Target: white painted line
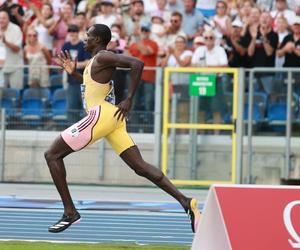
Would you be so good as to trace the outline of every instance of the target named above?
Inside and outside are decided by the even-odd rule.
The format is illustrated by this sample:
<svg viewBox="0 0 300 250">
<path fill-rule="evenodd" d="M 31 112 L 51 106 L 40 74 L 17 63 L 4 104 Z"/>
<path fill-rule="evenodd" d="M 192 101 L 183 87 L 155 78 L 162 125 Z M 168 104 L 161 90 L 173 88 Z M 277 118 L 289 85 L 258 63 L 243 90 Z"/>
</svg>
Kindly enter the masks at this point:
<svg viewBox="0 0 300 250">
<path fill-rule="evenodd" d="M 132 233 L 143 234 L 150 234 L 157 233 L 171 235 L 186 235 L 193 236 L 192 232 L 188 233 L 187 230 L 175 229 L 169 228 L 171 229 L 163 230 L 157 230 L 157 228 L 152 228 L 152 229 L 140 227 L 134 227 L 135 230 L 130 229 L 131 234 Z M 129 228 L 115 227 L 106 227 L 100 228 L 90 227 L 95 233 L 95 231 L 99 233 L 103 231 L 104 229 L 104 232 L 116 233 L 120 233 L 124 232 L 124 229 L 128 229 Z M 91 231 L 90 229 L 84 229 L 80 227 L 76 227 L 79 226 L 77 225 L 74 227 L 72 227 L 72 231 L 67 231 L 71 233 L 72 233 L 76 231 L 76 233 L 80 232 L 87 233 L 89 236 Z M 13 234 L 14 234 L 18 233 L 18 230 L 22 230 L 21 234 L 22 232 L 23 234 L 23 230 L 28 230 L 28 227 L 23 226 L 25 227 L 19 227 L 11 228 L 11 230 L 14 230 Z M 41 228 L 33 228 L 33 227 L 29 230 L 32 232 L 33 236 L 35 232 L 41 233 Z M 0 228 L 0 232 L 4 232 L 8 233 L 9 229 L 7 228 Z M 47 228 L 44 228 L 46 233 L 48 234 Z M 113 230 L 115 229 L 121 229 L 119 230 Z"/>
<path fill-rule="evenodd" d="M 113 240 L 115 239 L 110 239 L 104 240 L 106 239 L 100 239 L 102 240 L 98 242 L 92 241 L 93 243 L 116 242 L 116 243 L 129 242 L 135 243 L 140 242 L 159 243 L 169 243 L 176 244 L 191 245 L 191 242 L 189 241 L 172 241 L 154 240 L 142 240 L 138 241 L 130 239 L 121 239 Z M 73 239 L 78 239 L 74 241 L 61 241 L 65 243 L 67 242 L 80 243 L 87 243 L 87 241 L 85 241 L 79 240 L 81 239 L 77 237 Z M 55 242 L 57 241 L 53 241 L 53 239 L 45 237 L 35 237 L 36 239 L 40 239 L 47 240 L 47 242 Z M 4 238 L 5 237 L 10 237 L 9 240 L 15 240 L 14 237 L 3 235 L 4 236 L 0 235 Z M 20 239 L 25 239 L 28 237 L 24 236 L 21 236 L 17 238 Z M 6 239 L 2 241 L 6 241 L 9 239 Z M 67 237 L 71 239 L 73 237 Z M 30 239 L 30 241 L 34 241 L 32 240 Z M 38 241 L 40 240 L 35 240 Z M 89 241 L 88 243 L 90 243 Z"/>
</svg>

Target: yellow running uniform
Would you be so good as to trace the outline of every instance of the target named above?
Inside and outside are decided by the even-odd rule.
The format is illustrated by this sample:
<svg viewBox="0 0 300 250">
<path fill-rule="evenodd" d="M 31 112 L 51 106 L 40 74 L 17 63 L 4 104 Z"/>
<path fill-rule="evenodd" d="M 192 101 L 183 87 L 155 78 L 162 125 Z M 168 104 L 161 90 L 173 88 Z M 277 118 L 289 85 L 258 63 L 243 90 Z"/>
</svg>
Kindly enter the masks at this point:
<svg viewBox="0 0 300 250">
<path fill-rule="evenodd" d="M 118 108 L 113 104 L 107 101 L 109 93 L 112 91 L 113 87 L 110 82 L 104 84 L 94 81 L 91 77 L 91 67 L 95 58 L 94 56 L 85 68 L 83 75 L 82 93 L 83 105 L 88 114 L 87 116 L 61 133 L 61 135 L 64 140 L 75 152 L 87 146 L 104 137 L 106 138 L 116 152 L 120 154 L 129 148 L 135 145 L 133 141 L 127 132 L 125 120 L 118 120 L 114 115 Z"/>
</svg>

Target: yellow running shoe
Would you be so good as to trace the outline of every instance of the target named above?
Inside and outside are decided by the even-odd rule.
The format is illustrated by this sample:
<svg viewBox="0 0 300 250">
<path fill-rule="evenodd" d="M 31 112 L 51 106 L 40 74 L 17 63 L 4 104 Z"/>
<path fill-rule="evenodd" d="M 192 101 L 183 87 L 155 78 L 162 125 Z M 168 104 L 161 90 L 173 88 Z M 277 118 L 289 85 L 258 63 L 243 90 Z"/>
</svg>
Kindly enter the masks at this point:
<svg viewBox="0 0 300 250">
<path fill-rule="evenodd" d="M 196 199 L 195 198 L 191 198 L 193 199 L 190 199 L 188 204 L 187 211 L 186 211 L 188 215 L 191 222 L 192 231 L 195 233 L 196 230 L 200 220 L 201 214 L 199 209 L 198 208 L 198 203 Z"/>
</svg>

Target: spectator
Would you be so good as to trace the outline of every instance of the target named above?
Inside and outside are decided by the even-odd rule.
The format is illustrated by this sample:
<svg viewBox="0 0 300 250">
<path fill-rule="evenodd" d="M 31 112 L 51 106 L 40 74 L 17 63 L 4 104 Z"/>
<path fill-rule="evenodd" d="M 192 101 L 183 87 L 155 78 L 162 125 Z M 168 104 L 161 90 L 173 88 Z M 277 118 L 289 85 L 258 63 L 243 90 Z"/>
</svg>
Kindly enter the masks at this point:
<svg viewBox="0 0 300 250">
<path fill-rule="evenodd" d="M 201 35 L 203 33 L 204 17 L 201 13 L 195 10 L 195 0 L 184 0 L 184 10 L 182 13 L 182 29 L 185 34 L 186 34 L 188 43 L 188 47 L 191 48 L 193 43 L 193 39 L 197 36 Z"/>
<path fill-rule="evenodd" d="M 82 40 L 83 41 L 86 36 L 87 26 L 87 21 L 86 16 L 84 12 L 77 12 L 75 18 L 75 23 L 79 28 L 79 36 L 80 40 Z"/>
<path fill-rule="evenodd" d="M 164 20 L 162 15 L 163 14 L 158 11 L 156 11 L 151 14 L 151 23 L 152 21 L 151 30 L 151 39 L 152 39 L 157 43 L 159 47 L 158 56 L 160 56 L 160 57 L 165 55 L 165 50 L 164 46 L 166 42 L 166 38 L 165 33 L 166 35 L 164 24 Z"/>
<path fill-rule="evenodd" d="M 247 21 L 246 23 L 245 21 L 245 25 L 242 33 L 243 35 L 247 33 L 247 31 L 248 33 L 250 28 L 255 29 L 259 26 L 261 12 L 259 8 L 255 7 L 254 6 L 251 10 L 250 15 Z"/>
<path fill-rule="evenodd" d="M 157 9 L 156 11 L 161 14 L 163 19 L 167 21 L 169 21 L 171 16 L 171 12 L 167 9 L 167 0 L 156 0 L 157 5 Z"/>
<path fill-rule="evenodd" d="M 277 16 L 275 23 L 276 23 L 275 28 L 276 26 L 276 31 L 278 35 L 279 40 L 278 47 L 279 48 L 280 48 L 283 41 L 286 36 L 289 35 L 288 26 L 288 24 L 286 18 L 283 16 L 279 16 L 278 18 Z M 284 57 L 280 57 L 277 55 L 275 60 L 275 64 L 276 68 L 283 67 L 284 61 Z"/>
<path fill-rule="evenodd" d="M 193 53 L 192 52 L 192 51 L 187 48 L 187 40 L 185 36 L 178 36 L 175 41 L 175 45 L 173 46 L 168 47 L 167 55 L 166 56 L 161 62 L 161 66 L 164 67 L 168 66 L 169 67 L 186 67 L 190 65 Z"/>
<path fill-rule="evenodd" d="M 10 22 L 11 22 L 21 27 L 24 23 L 24 11 L 21 5 L 16 3 L 15 4 L 13 0 L 6 0 L 4 4 L 2 6 L 1 4 L 0 10 L 6 11 L 8 13 Z"/>
<path fill-rule="evenodd" d="M 245 65 L 245 57 L 247 50 L 246 43 L 245 39 L 242 38 L 242 34 L 243 24 L 239 19 L 235 19 L 232 23 L 232 26 L 231 31 L 228 36 L 224 36 L 222 44 L 226 51 L 228 58 L 228 65 L 231 67 L 244 67 Z"/>
<path fill-rule="evenodd" d="M 6 51 L 5 46 L 2 40 L 2 35 L 3 35 L 1 31 L 0 33 L 0 89 L 4 87 L 4 80 L 3 67 L 6 57 Z"/>
<path fill-rule="evenodd" d="M 254 26 L 251 26 L 248 33 L 246 35 L 249 44 L 248 51 L 248 55 L 250 58 L 252 67 L 275 67 L 275 52 L 277 47 L 278 41 L 278 36 L 272 29 L 272 20 L 270 14 L 264 11 L 260 18 L 260 22 L 258 27 Z"/>
<path fill-rule="evenodd" d="M 132 42 L 135 42 L 139 40 L 139 37 L 141 28 L 140 24 L 143 23 L 150 23 L 150 19 L 151 20 L 149 15 L 145 14 L 144 9 L 144 4 L 143 0 L 131 0 L 130 6 L 129 13 L 125 13 L 123 16 L 123 21 L 126 34 Z"/>
<path fill-rule="evenodd" d="M 204 39 L 202 36 L 198 36 L 194 38 L 193 43 L 193 51 L 195 51 L 198 47 L 206 45 L 205 44 Z"/>
<path fill-rule="evenodd" d="M 68 51 L 72 60 L 77 60 L 77 71 L 83 74 L 84 67 L 86 66 L 90 57 L 88 53 L 84 50 L 84 43 L 79 38 L 79 27 L 75 25 L 70 25 L 68 28 L 69 41 L 65 42 L 62 48 L 63 52 Z M 67 98 L 68 118 L 68 122 L 73 123 L 80 119 L 80 112 L 83 108 L 82 103 L 80 86 L 81 82 L 69 75 L 68 76 Z"/>
<path fill-rule="evenodd" d="M 91 20 L 90 25 L 97 24 L 104 24 L 108 26 L 109 27 L 111 27 L 112 24 L 117 22 L 121 22 L 121 18 L 117 13 L 115 10 L 115 8 L 114 4 L 112 0 L 102 0 L 100 6 L 99 10 L 96 16 L 94 16 Z"/>
<path fill-rule="evenodd" d="M 23 64 L 22 41 L 22 33 L 19 26 L 9 21 L 9 14 L 5 11 L 0 11 L 0 33 L 2 33 L 1 38 L 2 36 L 2 42 L 4 43 L 6 52 L 6 59 L 3 68 L 4 75 L 5 81 L 5 85 L 14 88 L 23 89 Z M 14 66 L 21 66 L 19 67 L 11 67 Z"/>
<path fill-rule="evenodd" d="M 116 104 L 120 103 L 123 99 L 126 88 L 126 81 L 127 75 L 128 75 L 126 70 L 118 69 L 120 70 L 116 70 L 112 78 L 114 82 L 114 86 L 115 102 Z M 120 39 L 119 33 L 112 31 L 111 36 L 111 40 L 107 46 L 107 49 L 115 53 L 119 54 L 123 54 L 125 50 L 120 49 Z"/>
<path fill-rule="evenodd" d="M 122 53 L 124 52 L 126 45 L 126 41 L 125 36 L 123 31 L 123 27 L 122 24 L 117 23 L 113 23 L 115 24 L 112 24 L 111 28 L 111 32 L 113 32 L 117 34 L 118 34 L 118 44 L 117 49 L 121 51 L 122 51 Z"/>
<path fill-rule="evenodd" d="M 299 67 L 300 63 L 300 16 L 296 16 L 293 22 L 292 29 L 292 34 L 287 35 L 283 40 L 279 49 L 276 54 L 280 57 L 284 57 L 285 58 L 284 67 Z"/>
<path fill-rule="evenodd" d="M 208 30 L 204 32 L 205 46 L 201 46 L 196 49 L 192 58 L 192 66 L 209 67 L 228 67 L 228 61 L 226 53 L 223 48 L 216 44 L 216 38 L 215 34 L 212 30 Z M 223 89 L 227 87 L 227 84 L 223 82 L 222 75 L 217 77 L 216 88 L 216 96 L 212 97 L 204 97 L 206 96 L 200 98 L 200 107 L 199 105 L 200 112 L 199 114 L 200 118 L 200 122 L 204 123 L 206 120 L 206 115 L 212 112 L 214 124 L 220 124 L 222 119 L 221 118 L 221 112 L 224 107 L 223 96 Z M 215 134 L 220 133 L 216 129 Z"/>
<path fill-rule="evenodd" d="M 52 0 L 51 3 L 53 7 L 54 11 L 55 14 L 57 15 L 61 15 L 62 11 L 63 13 L 65 9 L 64 8 L 65 5 L 68 4 L 73 8 L 73 1 L 71 0 Z"/>
<path fill-rule="evenodd" d="M 215 15 L 215 8 L 217 1 L 218 0 L 213 0 L 209 1 L 205 0 L 197 0 L 196 7 L 196 9 L 202 13 L 205 17 L 211 17 Z"/>
<path fill-rule="evenodd" d="M 273 21 L 273 26 L 275 23 L 275 21 L 278 16 L 284 16 L 288 22 L 289 26 L 290 24 L 291 26 L 295 16 L 295 12 L 289 9 L 288 8 L 287 1 L 285 0 L 276 0 L 276 9 L 272 11 L 271 11 L 270 15 L 271 14 Z"/>
<path fill-rule="evenodd" d="M 29 70 L 28 85 L 31 87 L 49 87 L 49 69 L 45 66 L 51 64 L 51 56 L 49 50 L 41 44 L 39 43 L 38 38 L 38 32 L 33 29 L 29 29 L 26 35 L 26 44 L 24 48 L 24 55 L 25 61 L 29 66 Z"/>
<path fill-rule="evenodd" d="M 182 36 L 186 37 L 186 35 L 182 29 L 182 14 L 178 12 L 173 12 L 171 16 L 170 23 L 170 24 L 167 28 L 166 32 L 166 36 L 165 41 L 166 41 L 165 45 L 166 49 L 168 46 L 174 46 L 176 37 L 178 36 Z"/>
<path fill-rule="evenodd" d="M 68 32 L 67 32 L 69 24 L 74 24 L 75 22 L 73 14 L 73 7 L 71 4 L 67 3 L 63 5 L 62 10 L 60 13 L 59 19 L 49 28 L 49 33 L 55 37 L 54 42 L 54 53 L 56 54 L 60 53 L 61 49 L 67 38 L 67 36 Z"/>
<path fill-rule="evenodd" d="M 254 1 L 248 0 L 243 2 L 239 11 L 239 18 L 244 24 L 248 24 L 250 21 L 250 17 L 252 8 L 254 7 L 253 2 Z"/>
<path fill-rule="evenodd" d="M 178 36 L 175 41 L 175 45 L 169 47 L 166 57 L 161 61 L 161 67 L 186 67 L 190 66 L 193 53 L 188 49 L 187 44 L 187 39 L 183 36 Z M 181 73 L 172 73 L 171 76 L 171 82 L 173 87 L 173 91 L 180 96 L 178 105 L 177 106 L 178 115 L 179 117 L 178 122 L 188 122 L 188 118 L 189 116 L 187 111 L 189 106 L 188 84 L 188 80 L 189 74 Z"/>
<path fill-rule="evenodd" d="M 278 44 L 278 35 L 272 29 L 272 19 L 269 13 L 265 12 L 261 14 L 259 26 L 251 26 L 248 32 L 245 37 L 248 50 L 247 54 L 249 59 L 250 67 L 275 67 L 275 61 L 276 51 Z M 263 73 L 259 74 L 258 78 L 262 86 L 264 91 L 269 94 L 269 93 L 273 92 L 276 86 L 273 83 L 274 78 L 273 73 Z"/>
<path fill-rule="evenodd" d="M 230 18 L 227 14 L 228 9 L 227 8 L 227 4 L 225 1 L 221 0 L 218 0 L 216 6 L 216 16 L 215 14 L 212 18 L 213 22 L 213 26 L 215 27 L 217 32 L 216 35 L 219 40 L 225 35 L 227 35 L 231 27 L 231 22 Z"/>
<path fill-rule="evenodd" d="M 34 5 L 33 4 L 29 4 L 30 7 L 34 12 L 37 18 L 31 23 L 30 28 L 36 30 L 38 34 L 38 40 L 40 44 L 48 49 L 52 54 L 54 36 L 49 33 L 49 30 L 51 26 L 55 23 L 55 21 L 53 17 L 53 9 L 51 4 L 43 4 L 41 11 Z"/>
<path fill-rule="evenodd" d="M 138 58 L 144 62 L 145 67 L 155 67 L 157 64 L 157 60 L 158 46 L 156 42 L 150 39 L 150 32 L 151 28 L 149 24 L 142 24 L 140 33 L 141 39 L 139 42 L 134 43 L 130 45 L 129 49 L 129 53 L 133 56 Z M 155 81 L 155 70 L 144 69 L 141 79 L 142 79 L 141 83 L 138 87 L 138 92 L 135 99 L 133 107 L 135 110 L 151 112 L 154 110 L 154 103 Z M 144 120 L 144 123 L 149 124 L 153 124 L 153 115 L 148 119 Z"/>
<path fill-rule="evenodd" d="M 297 4 L 295 9 L 297 10 L 295 11 L 297 16 L 299 16 L 300 14 L 300 1 L 298 0 L 297 0 Z"/>
<path fill-rule="evenodd" d="M 156 10 L 157 10 L 157 0 L 144 0 L 144 4 L 145 10 L 148 12 L 146 13 L 150 13 Z"/>
<path fill-rule="evenodd" d="M 204 38 L 205 46 L 201 46 L 197 48 L 193 55 L 192 60 L 192 66 L 209 67 L 227 67 L 228 65 L 228 61 L 226 53 L 224 49 L 215 43 L 216 38 L 215 34 L 212 30 L 208 30 L 203 33 Z"/>
<path fill-rule="evenodd" d="M 181 0 L 168 0 L 167 9 L 172 13 L 176 11 L 180 12 L 181 14 L 184 10 L 183 1 Z"/>
</svg>

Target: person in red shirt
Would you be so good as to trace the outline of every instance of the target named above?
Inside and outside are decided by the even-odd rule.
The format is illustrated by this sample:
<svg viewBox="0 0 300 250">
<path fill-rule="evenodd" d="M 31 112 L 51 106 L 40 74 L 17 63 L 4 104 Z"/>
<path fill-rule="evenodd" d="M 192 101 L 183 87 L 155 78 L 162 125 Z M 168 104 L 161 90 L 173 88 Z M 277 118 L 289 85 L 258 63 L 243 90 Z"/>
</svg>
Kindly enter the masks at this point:
<svg viewBox="0 0 300 250">
<path fill-rule="evenodd" d="M 133 106 L 135 111 L 144 111 L 148 113 L 143 117 L 144 121 L 140 116 L 138 123 L 152 124 L 149 128 L 149 131 L 144 132 L 152 132 L 153 128 L 153 114 L 154 113 L 148 114 L 154 110 L 155 80 L 155 69 L 147 69 L 147 67 L 156 67 L 157 63 L 158 48 L 158 44 L 154 40 L 150 39 L 151 29 L 150 24 L 141 24 L 141 40 L 137 42 L 132 43 L 129 47 L 129 53 L 133 56 L 138 58 L 143 61 L 146 68 L 142 74 L 141 81 L 135 101 Z"/>
</svg>

